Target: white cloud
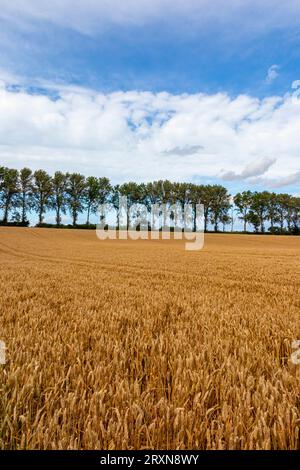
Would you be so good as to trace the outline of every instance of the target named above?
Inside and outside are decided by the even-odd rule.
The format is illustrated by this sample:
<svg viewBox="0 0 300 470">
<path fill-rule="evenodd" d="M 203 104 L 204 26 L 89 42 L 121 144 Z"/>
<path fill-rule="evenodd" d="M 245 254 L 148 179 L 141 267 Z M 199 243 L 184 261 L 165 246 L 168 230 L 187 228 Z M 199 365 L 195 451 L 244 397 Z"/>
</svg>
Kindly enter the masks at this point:
<svg viewBox="0 0 300 470">
<path fill-rule="evenodd" d="M 280 188 L 285 186 L 292 185 L 298 183 L 300 183 L 300 171 L 298 171 L 296 172 L 283 177 L 276 180 L 271 183 L 271 186 L 275 188 Z"/>
<path fill-rule="evenodd" d="M 271 84 L 279 75 L 279 66 L 275 64 L 268 69 L 266 80 L 266 83 Z"/>
<path fill-rule="evenodd" d="M 267 184 L 272 188 L 276 189 L 297 184 L 300 183 L 300 171 L 297 171 L 297 172 L 281 177 L 275 179 L 267 180 L 259 178 L 256 179 L 255 182 L 264 185 L 262 184 Z M 299 195 L 297 194 L 293 194 L 298 197 Z"/>
<path fill-rule="evenodd" d="M 241 173 L 235 173 L 234 171 L 230 171 L 222 175 L 222 179 L 226 181 L 243 180 L 254 177 L 260 176 L 266 173 L 272 165 L 276 162 L 275 158 L 264 157 L 249 163 L 242 171 Z"/>
<path fill-rule="evenodd" d="M 25 165 L 35 168 L 42 167 L 52 172 L 58 169 L 108 176 L 117 182 L 129 179 L 144 180 L 167 177 L 171 179 L 192 180 L 197 174 L 211 180 L 227 173 L 235 179 L 247 179 L 247 185 L 255 176 L 264 175 L 264 184 L 274 185 L 280 178 L 283 185 L 297 183 L 299 172 L 299 154 L 300 102 L 292 94 L 260 100 L 256 98 L 244 95 L 233 98 L 221 93 L 212 95 L 200 94 L 173 95 L 168 93 L 133 92 L 119 92 L 103 94 L 86 89 L 48 86 L 52 93 L 55 88 L 59 99 L 53 99 L 42 93 L 31 94 L 21 84 L 17 93 L 7 77 L 0 84 L 0 164 L 19 168 Z"/>
</svg>

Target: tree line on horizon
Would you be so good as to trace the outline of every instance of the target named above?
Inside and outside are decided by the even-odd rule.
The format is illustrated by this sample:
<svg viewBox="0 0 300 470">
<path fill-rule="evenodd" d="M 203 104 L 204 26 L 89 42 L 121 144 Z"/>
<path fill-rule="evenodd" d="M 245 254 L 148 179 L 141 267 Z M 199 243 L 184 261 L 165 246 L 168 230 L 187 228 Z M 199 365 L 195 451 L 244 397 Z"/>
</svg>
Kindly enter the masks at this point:
<svg viewBox="0 0 300 470">
<path fill-rule="evenodd" d="M 199 204 L 204 204 L 204 228 L 207 232 L 210 224 L 215 232 L 220 231 L 220 225 L 225 232 L 228 225 L 232 232 L 236 214 L 243 224 L 243 231 L 247 232 L 250 226 L 255 233 L 300 234 L 300 198 L 284 193 L 280 194 L 266 191 L 249 191 L 239 192 L 232 198 L 227 189 L 221 185 L 209 185 L 174 182 L 163 180 L 146 183 L 140 183 L 130 182 L 119 185 L 112 185 L 108 178 L 91 176 L 87 177 L 78 173 L 63 173 L 58 171 L 52 176 L 43 170 L 32 171 L 28 167 L 18 170 L 0 166 L 0 208 L 3 214 L 1 225 L 29 225 L 29 214 L 35 212 L 38 216 L 38 226 L 43 226 L 46 212 L 51 210 L 55 212 L 56 227 L 62 226 L 62 216 L 68 213 L 72 217 L 72 227 L 78 226 L 78 216 L 86 211 L 86 225 L 89 227 L 91 214 L 96 214 L 100 204 L 110 203 L 117 208 L 119 196 L 127 196 L 128 207 L 134 204 L 143 204 L 150 208 L 151 204 L 181 205 L 190 204 L 194 205 Z M 270 227 L 265 227 L 268 222 Z"/>
</svg>

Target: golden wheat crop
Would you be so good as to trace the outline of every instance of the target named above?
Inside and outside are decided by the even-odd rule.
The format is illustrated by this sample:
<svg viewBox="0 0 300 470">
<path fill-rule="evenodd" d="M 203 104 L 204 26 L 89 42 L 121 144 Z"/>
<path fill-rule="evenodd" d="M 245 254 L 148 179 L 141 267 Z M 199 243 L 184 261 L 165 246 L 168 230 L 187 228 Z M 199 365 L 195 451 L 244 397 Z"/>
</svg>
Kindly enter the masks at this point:
<svg viewBox="0 0 300 470">
<path fill-rule="evenodd" d="M 300 239 L 295 237 L 207 235 L 204 251 L 186 252 L 182 241 L 99 241 L 93 231 L 0 228 L 0 339 L 6 342 L 7 363 L 0 366 L 0 449 L 299 449 L 300 407 L 299 389 L 300 367 L 290 363 L 291 341 L 300 338 L 299 320 L 300 302 Z"/>
</svg>

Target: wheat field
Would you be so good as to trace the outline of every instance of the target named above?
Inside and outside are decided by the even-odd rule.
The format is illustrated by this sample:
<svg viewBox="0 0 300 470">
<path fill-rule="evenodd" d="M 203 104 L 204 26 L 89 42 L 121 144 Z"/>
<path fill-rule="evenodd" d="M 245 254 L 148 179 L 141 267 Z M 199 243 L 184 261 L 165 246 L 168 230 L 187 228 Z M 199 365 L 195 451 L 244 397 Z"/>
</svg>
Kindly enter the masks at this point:
<svg viewBox="0 0 300 470">
<path fill-rule="evenodd" d="M 300 239 L 295 237 L 207 235 L 204 250 L 197 252 L 185 251 L 183 241 L 99 241 L 93 231 L 0 228 L 0 339 L 6 343 L 6 365 L 0 365 L 0 449 L 300 449 L 300 367 L 290 363 L 292 341 L 300 338 L 299 312 L 300 308 Z"/>
</svg>

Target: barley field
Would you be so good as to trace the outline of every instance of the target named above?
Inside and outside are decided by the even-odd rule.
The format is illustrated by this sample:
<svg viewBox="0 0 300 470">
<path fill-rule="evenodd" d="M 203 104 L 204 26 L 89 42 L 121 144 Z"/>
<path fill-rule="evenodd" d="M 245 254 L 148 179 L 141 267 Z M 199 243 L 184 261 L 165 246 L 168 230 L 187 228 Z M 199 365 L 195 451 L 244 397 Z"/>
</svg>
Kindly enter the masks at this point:
<svg viewBox="0 0 300 470">
<path fill-rule="evenodd" d="M 226 235 L 218 234 L 207 235 L 204 250 L 197 252 L 184 251 L 184 241 L 99 241 L 93 231 L 0 228 L 0 339 L 6 343 L 6 364 L 0 366 L 0 449 L 300 449 L 300 368 L 290 361 L 292 340 L 300 339 L 300 238 Z"/>
</svg>

